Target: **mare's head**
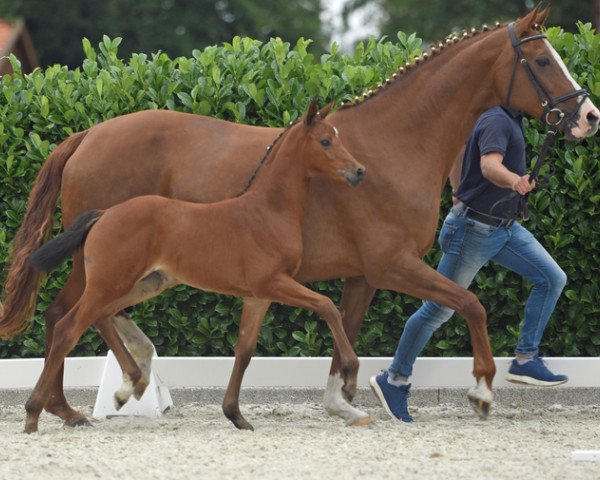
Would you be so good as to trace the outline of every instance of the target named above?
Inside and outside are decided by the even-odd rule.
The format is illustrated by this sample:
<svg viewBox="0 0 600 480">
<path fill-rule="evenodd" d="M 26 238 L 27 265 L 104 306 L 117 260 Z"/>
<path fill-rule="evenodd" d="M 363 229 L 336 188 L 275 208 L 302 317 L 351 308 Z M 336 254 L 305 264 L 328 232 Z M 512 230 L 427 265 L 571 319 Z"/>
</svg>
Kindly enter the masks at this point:
<svg viewBox="0 0 600 480">
<path fill-rule="evenodd" d="M 326 118 L 331 110 L 332 103 L 318 111 L 317 103 L 313 101 L 310 106 L 302 124 L 298 126 L 302 131 L 304 139 L 303 159 L 309 175 L 323 174 L 339 181 L 346 181 L 353 186 L 357 186 L 364 180 L 366 173 L 365 167 L 358 162 L 347 150 L 340 139 L 338 129 Z"/>
<path fill-rule="evenodd" d="M 539 118 L 550 126 L 554 125 L 564 132 L 566 138 L 570 140 L 581 139 L 595 134 L 598 129 L 600 113 L 588 97 L 588 93 L 578 85 L 568 71 L 563 61 L 540 30 L 548 15 L 549 8 L 541 10 L 539 5 L 527 15 L 508 25 L 504 40 L 505 46 L 497 62 L 495 72 L 495 81 L 498 91 L 502 92 L 504 104 Z M 506 30 L 500 29 L 497 34 Z"/>
</svg>

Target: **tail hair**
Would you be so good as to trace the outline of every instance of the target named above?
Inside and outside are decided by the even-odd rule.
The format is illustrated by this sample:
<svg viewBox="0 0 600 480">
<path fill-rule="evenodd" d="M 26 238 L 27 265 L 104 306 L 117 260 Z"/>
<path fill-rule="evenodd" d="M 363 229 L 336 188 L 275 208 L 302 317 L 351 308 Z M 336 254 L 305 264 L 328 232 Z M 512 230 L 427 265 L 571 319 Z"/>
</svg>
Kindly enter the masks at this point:
<svg viewBox="0 0 600 480">
<path fill-rule="evenodd" d="M 30 266 L 36 270 L 48 272 L 56 267 L 61 263 L 72 255 L 75 250 L 84 244 L 86 238 L 90 230 L 97 220 L 102 216 L 103 212 L 99 210 L 91 210 L 83 213 L 76 219 L 66 231 L 42 245 L 42 246 L 31 254 L 28 260 Z"/>
</svg>

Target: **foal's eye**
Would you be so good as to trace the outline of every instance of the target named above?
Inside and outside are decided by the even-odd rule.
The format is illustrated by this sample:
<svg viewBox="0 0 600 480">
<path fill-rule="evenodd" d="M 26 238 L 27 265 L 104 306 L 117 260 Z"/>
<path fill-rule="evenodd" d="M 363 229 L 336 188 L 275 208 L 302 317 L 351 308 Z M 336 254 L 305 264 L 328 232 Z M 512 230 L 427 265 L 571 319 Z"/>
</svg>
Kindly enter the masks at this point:
<svg viewBox="0 0 600 480">
<path fill-rule="evenodd" d="M 329 139 L 322 139 L 320 142 L 322 146 L 327 147 L 331 146 L 331 143 Z"/>
<path fill-rule="evenodd" d="M 536 63 L 540 66 L 545 67 L 543 66 L 547 66 L 550 64 L 550 60 L 549 58 L 545 56 L 542 56 L 536 59 Z"/>
</svg>

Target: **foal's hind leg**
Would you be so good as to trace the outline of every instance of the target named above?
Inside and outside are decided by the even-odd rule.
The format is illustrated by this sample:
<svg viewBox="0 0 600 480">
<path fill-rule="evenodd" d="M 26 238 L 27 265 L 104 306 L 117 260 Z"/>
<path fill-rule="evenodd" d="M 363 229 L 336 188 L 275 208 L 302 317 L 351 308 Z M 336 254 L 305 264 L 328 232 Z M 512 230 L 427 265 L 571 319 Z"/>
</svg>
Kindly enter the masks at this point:
<svg viewBox="0 0 600 480">
<path fill-rule="evenodd" d="M 116 315 L 114 318 L 105 317 L 96 321 L 95 325 L 101 334 L 103 338 L 115 356 L 123 372 L 123 383 L 120 389 L 114 395 L 114 406 L 117 411 L 126 403 L 134 392 L 134 385 L 136 385 L 141 381 L 142 373 L 138 365 L 130 353 L 125 346 L 122 340 L 113 326 L 113 318 L 116 320 Z"/>
<path fill-rule="evenodd" d="M 253 298 L 244 298 L 244 304 L 240 322 L 238 339 L 235 350 L 235 360 L 231 376 L 223 402 L 223 410 L 226 417 L 233 422 L 238 429 L 242 429 L 253 430 L 252 425 L 244 419 L 239 408 L 239 397 L 242 379 L 245 371 L 250 361 L 257 344 L 257 340 L 264 317 L 271 303 L 270 301 Z"/>
<path fill-rule="evenodd" d="M 354 346 L 365 314 L 376 290 L 367 283 L 363 277 L 346 278 L 341 303 L 344 329 L 350 343 Z M 348 402 L 353 399 L 344 397 L 342 389 L 344 380 L 340 366 L 339 352 L 335 347 L 333 357 L 323 401 L 325 409 L 329 415 L 342 417 L 348 425 L 360 426 L 373 423 L 371 417 L 366 413 L 354 407 Z"/>
<path fill-rule="evenodd" d="M 55 328 L 58 321 L 65 316 L 80 298 L 85 282 L 82 268 L 80 266 L 80 255 L 75 255 L 73 263 L 73 271 L 62 289 L 45 313 L 45 353 L 46 361 L 53 345 Z M 56 415 L 64 421 L 65 426 L 73 427 L 87 425 L 91 425 L 84 414 L 75 410 L 70 406 L 65 397 L 63 384 L 64 370 L 64 360 L 57 366 L 57 373 L 50 381 L 48 398 L 44 407 L 49 413 Z"/>
<path fill-rule="evenodd" d="M 66 355 L 72 350 L 83 333 L 93 322 L 103 316 L 103 307 L 104 303 L 99 296 L 92 297 L 84 295 L 80 301 L 56 324 L 53 333 L 53 342 L 39 379 L 25 406 L 27 414 L 26 416 L 25 433 L 37 432 L 39 416 L 51 393 L 54 379 L 58 373 Z"/>
<path fill-rule="evenodd" d="M 138 382 L 134 383 L 134 388 L 133 395 L 138 401 L 142 397 L 150 381 L 151 367 L 152 359 L 154 352 L 154 345 L 150 340 L 127 314 L 123 310 L 114 317 L 114 327 L 125 344 L 141 371 L 141 376 Z"/>
</svg>

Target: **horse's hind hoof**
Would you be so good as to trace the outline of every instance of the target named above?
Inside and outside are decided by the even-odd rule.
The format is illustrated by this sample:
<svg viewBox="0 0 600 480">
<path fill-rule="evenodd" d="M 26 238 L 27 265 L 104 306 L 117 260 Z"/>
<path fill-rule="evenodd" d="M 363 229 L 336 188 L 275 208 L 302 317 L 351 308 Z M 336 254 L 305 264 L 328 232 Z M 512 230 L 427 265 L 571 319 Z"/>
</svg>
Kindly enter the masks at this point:
<svg viewBox="0 0 600 480">
<path fill-rule="evenodd" d="M 254 431 L 254 427 L 248 422 L 244 419 L 239 419 L 241 420 L 233 421 L 232 419 L 232 423 L 234 423 L 235 427 L 240 430 L 245 430 Z"/>
<path fill-rule="evenodd" d="M 361 427 L 374 424 L 375 423 L 373 419 L 369 416 L 361 418 L 360 418 L 351 424 L 351 426 L 356 427 Z"/>
<path fill-rule="evenodd" d="M 93 424 L 85 417 L 81 418 L 72 422 L 65 422 L 64 426 L 67 427 L 71 428 L 80 427 L 93 427 Z"/>
</svg>

